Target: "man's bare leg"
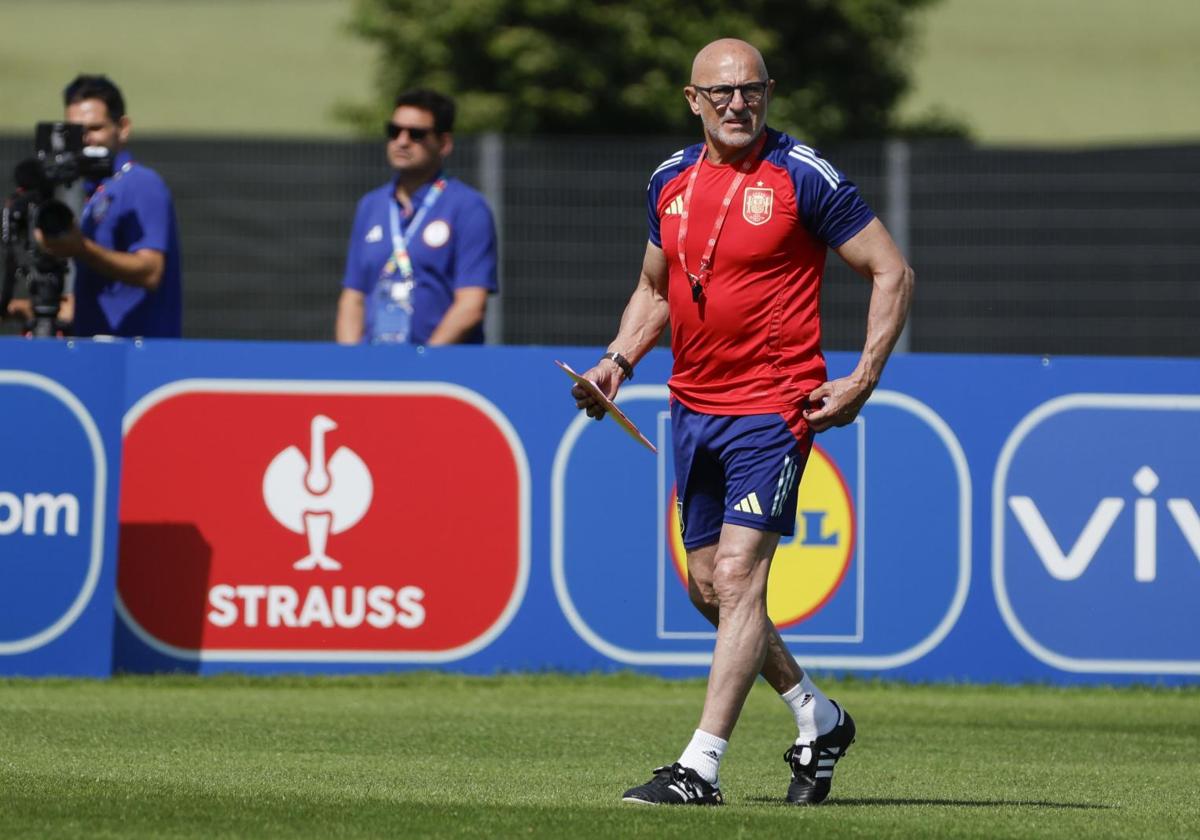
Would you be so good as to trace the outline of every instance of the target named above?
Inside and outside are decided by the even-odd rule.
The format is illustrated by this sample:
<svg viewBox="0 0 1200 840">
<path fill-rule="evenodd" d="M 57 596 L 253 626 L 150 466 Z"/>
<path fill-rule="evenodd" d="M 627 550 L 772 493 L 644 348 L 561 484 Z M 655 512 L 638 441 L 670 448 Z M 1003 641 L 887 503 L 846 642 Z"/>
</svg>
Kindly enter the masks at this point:
<svg viewBox="0 0 1200 840">
<path fill-rule="evenodd" d="M 768 617 L 766 621 L 767 643 L 766 652 L 760 672 L 793 713 L 797 726 L 797 743 L 809 743 L 835 726 L 838 718 L 836 708 L 805 674 L 781 638 L 777 629 Z M 715 626 L 719 627 L 721 616 L 718 593 L 713 581 L 719 543 L 692 550 L 688 555 L 689 593 L 697 609 Z"/>
<path fill-rule="evenodd" d="M 717 596 L 712 581 L 718 544 L 714 543 L 688 552 L 687 557 L 689 592 L 692 602 L 700 613 L 716 628 L 719 624 L 719 612 Z M 764 679 L 777 693 L 782 694 L 798 685 L 805 673 L 782 640 L 776 626 L 767 619 L 768 634 L 766 655 L 760 672 Z"/>
<path fill-rule="evenodd" d="M 700 725 L 701 730 L 727 740 L 733 729 L 754 680 L 763 668 L 767 656 L 770 623 L 766 609 L 766 590 L 771 560 L 779 539 L 778 534 L 727 523 L 722 528 L 713 563 L 712 584 L 718 603 L 717 636 Z"/>
<path fill-rule="evenodd" d="M 854 723 L 814 685 L 797 663 L 769 618 L 765 618 L 766 642 L 759 672 L 789 706 L 796 720 L 798 734 L 793 748 L 785 755 L 793 773 L 787 796 L 789 803 L 814 804 L 823 801 L 829 793 L 834 764 L 843 755 L 854 735 Z M 725 534 L 723 529 L 721 542 L 689 551 L 688 556 L 689 593 L 695 606 L 719 631 L 727 612 L 721 609 L 721 589 L 714 582 Z M 713 708 L 708 701 L 712 698 L 717 659 L 714 651 L 714 670 L 710 672 L 709 692 L 701 725 L 681 762 L 690 755 L 697 741 L 706 735 L 706 725 L 715 725 L 706 717 Z M 745 698 L 743 694 L 733 718 L 735 723 Z M 778 535 L 769 543 L 772 556 L 778 541 Z M 762 601 L 765 615 L 765 583 Z M 765 563 L 769 570 L 770 556 Z"/>
</svg>

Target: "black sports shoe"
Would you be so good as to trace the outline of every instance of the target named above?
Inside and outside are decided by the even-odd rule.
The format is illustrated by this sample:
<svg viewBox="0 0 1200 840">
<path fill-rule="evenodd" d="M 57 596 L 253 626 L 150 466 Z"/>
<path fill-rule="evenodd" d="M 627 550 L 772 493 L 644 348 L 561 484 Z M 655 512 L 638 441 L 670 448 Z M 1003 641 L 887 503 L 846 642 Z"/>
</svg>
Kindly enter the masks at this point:
<svg viewBox="0 0 1200 840">
<path fill-rule="evenodd" d="M 855 739 L 856 728 L 852 718 L 838 704 L 834 703 L 839 715 L 838 723 L 831 731 L 819 737 L 810 745 L 794 745 L 785 752 L 784 757 L 791 767 L 792 776 L 786 799 L 788 803 L 805 805 L 822 803 L 829 794 L 835 764 L 846 752 Z"/>
<path fill-rule="evenodd" d="M 653 778 L 643 785 L 626 790 L 622 801 L 634 803 L 657 805 L 661 804 L 678 805 L 723 805 L 724 801 L 720 789 L 703 778 L 693 769 L 684 767 L 677 762 L 669 766 L 655 768 Z"/>
</svg>

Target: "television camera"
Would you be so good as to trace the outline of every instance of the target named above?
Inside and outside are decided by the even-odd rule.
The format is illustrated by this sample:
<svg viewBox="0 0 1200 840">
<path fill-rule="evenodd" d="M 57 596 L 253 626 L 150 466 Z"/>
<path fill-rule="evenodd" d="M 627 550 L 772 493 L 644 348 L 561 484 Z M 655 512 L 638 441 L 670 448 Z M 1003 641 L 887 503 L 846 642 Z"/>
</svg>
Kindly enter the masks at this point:
<svg viewBox="0 0 1200 840">
<path fill-rule="evenodd" d="M 34 337 L 51 337 L 62 333 L 62 325 L 56 320 L 69 263 L 38 248 L 35 231 L 39 230 L 47 237 L 56 237 L 68 232 L 74 223 L 74 212 L 61 199 L 67 188 L 79 179 L 98 181 L 112 174 L 112 157 L 108 148 L 83 145 L 83 125 L 60 122 L 40 122 L 35 129 L 35 156 L 17 163 L 13 175 L 15 190 L 5 199 L 0 219 L 0 254 L 3 260 L 3 279 L 0 288 L 0 315 L 7 314 L 9 303 L 20 289 L 28 295 L 32 309 L 32 317 L 25 330 Z"/>
</svg>

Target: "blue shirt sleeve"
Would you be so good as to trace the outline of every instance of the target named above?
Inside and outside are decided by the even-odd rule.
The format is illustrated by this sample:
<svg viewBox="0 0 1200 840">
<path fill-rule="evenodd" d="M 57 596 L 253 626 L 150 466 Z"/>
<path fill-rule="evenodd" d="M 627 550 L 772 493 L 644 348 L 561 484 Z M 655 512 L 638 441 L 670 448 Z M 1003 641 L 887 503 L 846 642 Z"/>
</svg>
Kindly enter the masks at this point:
<svg viewBox="0 0 1200 840">
<path fill-rule="evenodd" d="M 647 192 L 647 208 L 649 235 L 649 241 L 654 245 L 661 248 L 661 241 L 660 222 L 657 209 L 657 205 L 662 186 L 661 180 L 656 177 L 651 179 Z"/>
<path fill-rule="evenodd" d="M 833 248 L 839 247 L 863 229 L 876 216 L 862 198 L 854 184 L 845 178 L 830 164 L 807 147 L 798 147 L 804 152 L 791 152 L 789 164 L 795 184 L 799 214 L 810 232 Z"/>
<path fill-rule="evenodd" d="M 647 208 L 650 244 L 662 248 L 660 220 L 657 208 L 664 187 L 698 161 L 705 148 L 704 144 L 695 144 L 677 151 L 661 163 L 652 174 L 647 189 Z"/>
<path fill-rule="evenodd" d="M 173 214 L 172 200 L 164 181 L 155 173 L 144 168 L 134 169 L 137 178 L 124 193 L 125 205 L 117 222 L 114 239 L 117 249 L 129 253 L 145 249 L 151 249 L 165 253 L 169 250 L 171 221 Z"/>
<path fill-rule="evenodd" d="M 474 195 L 475 200 L 464 203 L 456 221 L 453 285 L 455 289 L 470 287 L 483 287 L 492 292 L 497 291 L 497 254 L 495 225 L 491 211 L 482 196 Z"/>
<path fill-rule="evenodd" d="M 366 294 L 370 292 L 376 278 L 365 277 L 364 262 L 362 251 L 369 221 L 370 194 L 360 200 L 357 206 L 350 236 L 342 285 L 346 288 L 357 290 Z"/>
</svg>

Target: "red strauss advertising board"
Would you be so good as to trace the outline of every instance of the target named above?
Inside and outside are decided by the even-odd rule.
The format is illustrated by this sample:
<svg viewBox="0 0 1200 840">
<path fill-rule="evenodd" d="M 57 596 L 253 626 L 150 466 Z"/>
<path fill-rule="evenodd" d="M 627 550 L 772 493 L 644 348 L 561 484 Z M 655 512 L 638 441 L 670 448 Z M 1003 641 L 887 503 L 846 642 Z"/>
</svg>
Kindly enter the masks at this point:
<svg viewBox="0 0 1200 840">
<path fill-rule="evenodd" d="M 135 633 L 158 651 L 189 659 L 241 661 L 450 661 L 480 650 L 502 631 L 520 604 L 528 574 L 528 467 L 520 442 L 505 417 L 477 393 L 447 383 L 387 383 L 182 380 L 146 396 L 126 415 L 118 574 L 118 612 Z"/>
</svg>

